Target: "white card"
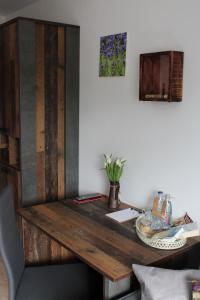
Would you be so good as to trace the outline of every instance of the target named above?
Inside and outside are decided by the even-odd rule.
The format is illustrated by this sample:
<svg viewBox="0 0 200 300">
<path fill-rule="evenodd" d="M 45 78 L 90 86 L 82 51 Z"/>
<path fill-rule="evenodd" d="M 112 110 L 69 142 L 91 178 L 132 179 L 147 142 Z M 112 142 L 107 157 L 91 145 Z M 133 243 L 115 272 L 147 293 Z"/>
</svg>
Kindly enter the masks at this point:
<svg viewBox="0 0 200 300">
<path fill-rule="evenodd" d="M 116 221 L 121 223 L 138 217 L 139 216 L 139 212 L 131 208 L 127 208 L 129 209 L 126 209 L 115 212 L 107 214 L 105 215 L 108 217 Z"/>
</svg>

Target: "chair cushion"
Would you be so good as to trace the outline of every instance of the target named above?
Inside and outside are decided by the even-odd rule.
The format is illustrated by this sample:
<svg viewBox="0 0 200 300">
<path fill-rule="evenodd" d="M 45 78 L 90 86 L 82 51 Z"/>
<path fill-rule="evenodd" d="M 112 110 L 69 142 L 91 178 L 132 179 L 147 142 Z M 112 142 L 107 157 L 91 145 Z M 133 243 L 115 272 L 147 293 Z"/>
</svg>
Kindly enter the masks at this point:
<svg viewBox="0 0 200 300">
<path fill-rule="evenodd" d="M 200 281 L 200 270 L 171 270 L 159 268 L 142 266 L 140 265 L 133 264 L 133 270 L 141 286 L 141 300 L 158 300 L 162 299 L 169 300 L 175 299 L 176 300 L 186 300 L 190 299 L 190 295 L 192 294 L 192 280 L 196 279 Z"/>
<path fill-rule="evenodd" d="M 35 267 L 29 267 L 25 269 L 16 297 L 16 300 L 86 300 L 90 299 L 89 292 L 89 270 L 86 265 L 81 263 L 76 264 L 58 265 Z"/>
</svg>

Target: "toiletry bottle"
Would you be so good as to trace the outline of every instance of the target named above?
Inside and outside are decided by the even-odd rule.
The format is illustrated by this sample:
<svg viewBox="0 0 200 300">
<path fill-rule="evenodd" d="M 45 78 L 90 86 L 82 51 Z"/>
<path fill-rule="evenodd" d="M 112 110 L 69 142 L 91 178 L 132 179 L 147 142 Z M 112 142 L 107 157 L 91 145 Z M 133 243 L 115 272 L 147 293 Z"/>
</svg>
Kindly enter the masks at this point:
<svg viewBox="0 0 200 300">
<path fill-rule="evenodd" d="M 167 201 L 166 212 L 166 216 L 165 220 L 168 225 L 170 225 L 172 221 L 172 198 L 170 194 L 167 194 L 165 197 L 166 203 Z"/>
<path fill-rule="evenodd" d="M 164 198 L 164 193 L 162 191 L 158 191 L 157 193 L 158 203 L 158 211 L 161 212 L 162 208 L 162 206 Z"/>
</svg>

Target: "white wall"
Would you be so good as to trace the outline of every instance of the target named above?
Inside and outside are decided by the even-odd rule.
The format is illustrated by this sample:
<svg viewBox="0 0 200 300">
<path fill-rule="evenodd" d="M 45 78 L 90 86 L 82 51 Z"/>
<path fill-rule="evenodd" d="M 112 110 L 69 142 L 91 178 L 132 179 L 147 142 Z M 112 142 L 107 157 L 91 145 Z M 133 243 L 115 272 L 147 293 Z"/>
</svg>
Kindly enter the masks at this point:
<svg viewBox="0 0 200 300">
<path fill-rule="evenodd" d="M 199 16 L 200 6 L 199 0 L 108 0 L 43 0 L 17 13 L 19 15 L 77 24 L 81 26 L 81 57 L 80 80 L 80 192 L 107 191 L 108 186 L 104 172 L 100 170 L 102 163 L 102 153 L 109 152 L 123 156 L 128 160 L 121 183 L 122 200 L 141 206 L 146 204 L 154 189 L 160 189 L 173 194 L 176 198 L 174 202 L 175 213 L 180 214 L 186 211 L 195 219 L 199 220 L 200 200 L 200 40 L 199 36 L 200 20 Z M 182 103 L 147 103 L 138 101 L 139 63 L 139 53 L 163 50 L 180 50 L 185 52 L 184 81 L 184 95 Z M 103 35 L 128 31 L 128 42 L 127 75 L 123 78 L 98 78 L 99 38 Z"/>
</svg>

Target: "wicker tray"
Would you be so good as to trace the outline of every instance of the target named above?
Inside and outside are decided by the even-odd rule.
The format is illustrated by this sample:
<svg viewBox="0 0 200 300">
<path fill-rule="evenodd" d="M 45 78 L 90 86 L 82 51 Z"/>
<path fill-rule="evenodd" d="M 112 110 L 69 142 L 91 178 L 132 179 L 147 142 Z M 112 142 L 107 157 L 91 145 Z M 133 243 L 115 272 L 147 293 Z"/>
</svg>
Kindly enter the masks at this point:
<svg viewBox="0 0 200 300">
<path fill-rule="evenodd" d="M 169 240 L 164 239 L 148 238 L 139 230 L 139 224 L 144 216 L 142 215 L 143 216 L 139 216 L 136 221 L 136 231 L 139 238 L 146 244 L 154 248 L 165 250 L 171 250 L 178 249 L 182 247 L 186 244 L 187 240 L 182 238 L 181 239 L 173 240 L 167 239 Z"/>
</svg>

